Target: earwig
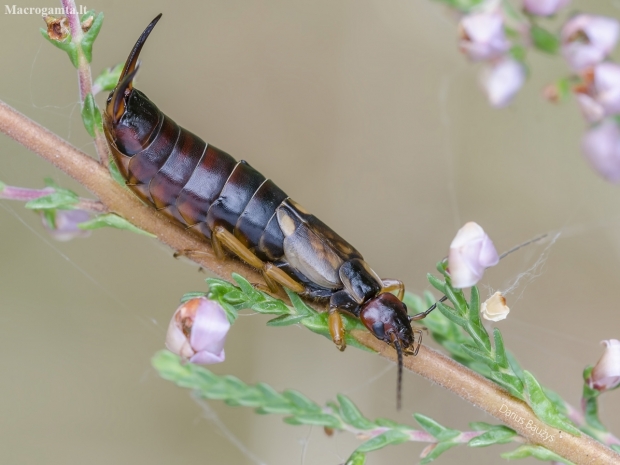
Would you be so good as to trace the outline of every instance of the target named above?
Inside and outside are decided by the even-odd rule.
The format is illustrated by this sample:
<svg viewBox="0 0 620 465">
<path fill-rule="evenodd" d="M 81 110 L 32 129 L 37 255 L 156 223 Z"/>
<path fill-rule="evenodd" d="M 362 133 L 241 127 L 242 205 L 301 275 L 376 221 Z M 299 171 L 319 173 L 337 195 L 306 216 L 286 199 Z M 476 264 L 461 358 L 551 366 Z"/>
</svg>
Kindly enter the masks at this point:
<svg viewBox="0 0 620 465">
<path fill-rule="evenodd" d="M 278 187 L 243 160 L 238 161 L 175 123 L 141 92 L 133 88 L 133 81 L 138 69 L 138 58 L 145 41 L 160 18 L 161 13 L 147 26 L 130 53 L 116 87 L 109 95 L 104 116 L 104 131 L 116 164 L 131 190 L 145 202 L 160 210 L 185 227 L 194 229 L 210 241 L 217 256 L 223 258 L 226 253 L 234 255 L 261 271 L 270 290 L 275 292 L 280 285 L 309 298 L 329 302 L 329 328 L 332 339 L 340 351 L 345 349 L 344 328 L 340 311 L 358 317 L 373 335 L 396 349 L 399 363 L 397 397 L 400 406 L 403 355 L 416 355 L 421 343 L 421 330 L 413 330 L 410 322 L 425 317 L 429 311 L 410 317 L 403 300 L 405 288 L 401 281 L 381 278 L 371 269 L 357 250 L 330 228 L 295 202 Z"/>
</svg>

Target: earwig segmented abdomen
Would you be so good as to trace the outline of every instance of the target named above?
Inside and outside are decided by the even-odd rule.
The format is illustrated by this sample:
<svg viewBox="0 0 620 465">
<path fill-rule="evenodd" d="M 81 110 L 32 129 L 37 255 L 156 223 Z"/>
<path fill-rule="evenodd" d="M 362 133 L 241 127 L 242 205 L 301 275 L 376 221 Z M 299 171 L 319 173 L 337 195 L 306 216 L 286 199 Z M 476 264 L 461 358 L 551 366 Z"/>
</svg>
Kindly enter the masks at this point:
<svg viewBox="0 0 620 465">
<path fill-rule="evenodd" d="M 276 210 L 288 196 L 274 183 L 269 180 L 243 160 L 237 161 L 230 155 L 206 143 L 199 137 L 178 125 L 164 114 L 160 112 L 159 122 L 150 134 L 147 147 L 130 155 L 121 152 L 116 139 L 112 142 L 114 157 L 129 185 L 143 200 L 177 220 L 187 227 L 194 227 L 209 239 L 215 226 L 223 226 L 262 259 L 273 261 L 283 256 L 282 243 L 284 238 L 280 229 L 277 225 Z"/>
</svg>

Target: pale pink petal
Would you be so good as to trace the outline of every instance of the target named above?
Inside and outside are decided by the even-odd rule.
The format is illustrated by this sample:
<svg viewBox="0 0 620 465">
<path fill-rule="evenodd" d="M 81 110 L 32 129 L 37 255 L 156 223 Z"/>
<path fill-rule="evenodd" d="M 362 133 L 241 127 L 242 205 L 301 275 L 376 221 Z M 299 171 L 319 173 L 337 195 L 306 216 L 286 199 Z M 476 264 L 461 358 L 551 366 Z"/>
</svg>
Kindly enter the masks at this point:
<svg viewBox="0 0 620 465">
<path fill-rule="evenodd" d="M 620 30 L 620 23 L 612 18 L 582 14 L 571 18 L 562 29 L 562 52 L 570 67 L 575 71 L 579 72 L 591 67 L 602 61 L 612 51 L 616 44 Z"/>
<path fill-rule="evenodd" d="M 510 48 L 510 44 L 505 36 L 503 24 L 503 18 L 498 14 L 479 13 L 465 16 L 460 23 L 460 28 L 462 39 L 459 43 L 461 50 L 471 59 L 475 61 L 489 60 L 501 56 Z"/>
<path fill-rule="evenodd" d="M 600 341 L 606 348 L 601 358 L 594 367 L 588 380 L 588 383 L 591 388 L 601 391 L 612 389 L 620 384 L 620 341 L 613 339 Z"/>
<path fill-rule="evenodd" d="M 606 117 L 620 112 L 620 65 L 613 63 L 605 62 L 596 66 L 594 70 L 594 85 L 597 95 L 597 99 L 605 110 Z"/>
<path fill-rule="evenodd" d="M 457 233 L 451 244 L 448 259 L 448 268 L 452 282 L 452 285 L 456 288 L 461 288 L 470 287 L 476 284 L 481 278 L 485 269 L 498 263 L 499 257 L 492 242 L 488 236 L 480 226 L 474 222 L 469 222 L 462 227 Z"/>
<path fill-rule="evenodd" d="M 586 94 L 578 93 L 576 97 L 582 113 L 588 122 L 593 123 L 600 121 L 605 115 L 605 110 L 601 104 L 598 101 Z"/>
<path fill-rule="evenodd" d="M 45 215 L 42 215 L 43 224 L 53 238 L 59 241 L 63 242 L 71 240 L 75 238 L 84 237 L 88 237 L 92 231 L 80 229 L 77 224 L 83 223 L 90 220 L 91 216 L 89 213 L 83 210 L 75 209 L 77 210 L 56 210 L 55 217 L 55 224 L 50 223 Z"/>
<path fill-rule="evenodd" d="M 203 297 L 198 297 L 183 303 L 175 312 L 169 326 L 166 341 L 167 348 L 172 352 L 194 363 L 207 364 L 218 363 L 224 361 L 225 354 L 223 349 L 227 333 L 231 326 L 224 310 L 218 303 Z"/>
<path fill-rule="evenodd" d="M 550 16 L 555 14 L 562 8 L 568 4 L 570 0 L 523 0 L 523 9 L 528 13 L 540 16 Z"/>
<path fill-rule="evenodd" d="M 481 84 L 486 94 L 491 105 L 495 107 L 502 107 L 510 103 L 513 98 L 522 86 L 525 80 L 525 71 L 522 64 L 515 60 L 510 58 L 505 58 L 484 69 L 481 75 Z"/>
<path fill-rule="evenodd" d="M 617 123 L 613 120 L 607 120 L 599 125 L 589 130 L 584 136 L 582 140 L 582 150 L 584 155 L 594 170 L 610 182 L 616 183 L 620 183 L 620 131 Z"/>
</svg>

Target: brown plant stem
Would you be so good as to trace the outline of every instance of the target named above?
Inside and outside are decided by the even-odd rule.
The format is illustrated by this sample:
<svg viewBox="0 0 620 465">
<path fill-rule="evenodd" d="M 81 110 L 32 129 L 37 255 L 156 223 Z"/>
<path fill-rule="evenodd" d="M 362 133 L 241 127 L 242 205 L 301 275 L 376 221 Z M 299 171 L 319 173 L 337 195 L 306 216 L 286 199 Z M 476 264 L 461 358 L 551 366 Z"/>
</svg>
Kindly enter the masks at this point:
<svg viewBox="0 0 620 465">
<path fill-rule="evenodd" d="M 404 364 L 406 368 L 443 387 L 494 417 L 514 430 L 533 444 L 542 446 L 578 465 L 611 465 L 620 463 L 620 455 L 585 434 L 576 437 L 551 427 L 540 421 L 526 403 L 510 395 L 499 386 L 431 348 L 423 345 L 416 357 L 404 357 Z M 365 331 L 355 331 L 352 336 L 362 344 L 374 350 L 380 355 L 395 362 L 397 358 L 396 351 Z M 548 433 L 550 437 L 545 441 L 536 433 L 537 429 Z"/>
<path fill-rule="evenodd" d="M 0 100 L 0 131 L 44 158 L 75 179 L 93 193 L 109 211 L 120 215 L 138 227 L 155 235 L 161 241 L 177 251 L 192 251 L 186 255 L 192 260 L 223 278 L 230 279 L 230 272 L 240 273 L 253 282 L 263 282 L 260 272 L 233 258 L 217 259 L 208 243 L 192 233 L 191 229 L 183 228 L 152 208 L 142 203 L 127 189 L 113 181 L 106 168 L 65 141 L 4 103 Z M 552 429 L 538 420 L 530 408 L 523 402 L 514 398 L 498 386 L 459 364 L 423 345 L 417 357 L 404 357 L 404 367 L 442 386 L 490 414 L 513 429 L 533 443 L 539 444 L 579 465 L 608 465 L 620 462 L 620 456 L 587 436 L 576 437 Z M 359 342 L 391 360 L 396 361 L 396 354 L 394 350 L 367 332 L 356 332 L 352 334 Z M 535 432 L 534 426 L 547 431 L 555 437 L 553 442 L 548 441 L 542 442 Z M 514 418 L 501 413 L 503 406 L 515 413 Z M 319 305 L 309 303 L 317 309 L 326 310 Z M 288 300 L 283 293 L 278 297 Z M 528 423 L 532 429 L 527 428 Z"/>
</svg>

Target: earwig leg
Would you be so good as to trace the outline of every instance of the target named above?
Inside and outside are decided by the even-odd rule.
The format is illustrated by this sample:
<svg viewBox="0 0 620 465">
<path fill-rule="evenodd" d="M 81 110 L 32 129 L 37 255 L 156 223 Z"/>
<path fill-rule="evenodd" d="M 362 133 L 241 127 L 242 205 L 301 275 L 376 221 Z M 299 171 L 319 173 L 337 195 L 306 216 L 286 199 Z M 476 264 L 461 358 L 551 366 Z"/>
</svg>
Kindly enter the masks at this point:
<svg viewBox="0 0 620 465">
<path fill-rule="evenodd" d="M 397 298 L 402 301 L 404 297 L 405 289 L 403 282 L 398 280 L 390 279 L 385 279 L 381 281 L 383 286 L 380 293 L 384 293 L 388 292 L 397 291 Z"/>
<path fill-rule="evenodd" d="M 278 284 L 291 290 L 296 293 L 301 293 L 305 291 L 305 287 L 301 284 L 294 280 L 287 274 L 282 270 L 276 266 L 271 263 L 266 263 L 263 267 L 263 271 L 265 276 L 270 278 Z"/>
<path fill-rule="evenodd" d="M 270 263 L 265 263 L 261 260 L 244 245 L 231 233 L 222 226 L 217 226 L 214 230 L 212 236 L 213 247 L 216 255 L 224 254 L 224 247 L 250 265 L 262 271 L 266 283 L 272 293 L 276 293 L 279 289 L 278 285 L 282 285 L 297 293 L 301 293 L 305 290 L 304 286 L 294 280 L 282 270 Z"/>
<path fill-rule="evenodd" d="M 337 347 L 340 351 L 344 351 L 346 347 L 344 325 L 340 314 L 337 308 L 331 308 L 329 309 L 328 322 L 329 331 L 333 341 Z"/>
</svg>

